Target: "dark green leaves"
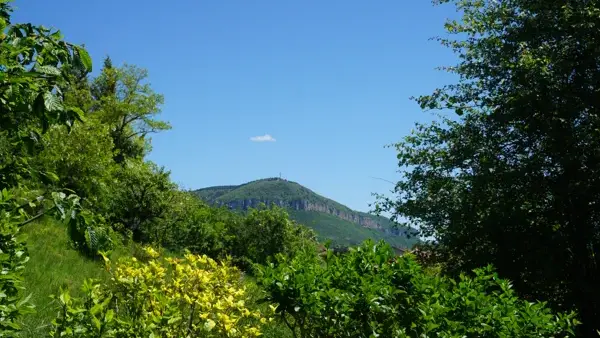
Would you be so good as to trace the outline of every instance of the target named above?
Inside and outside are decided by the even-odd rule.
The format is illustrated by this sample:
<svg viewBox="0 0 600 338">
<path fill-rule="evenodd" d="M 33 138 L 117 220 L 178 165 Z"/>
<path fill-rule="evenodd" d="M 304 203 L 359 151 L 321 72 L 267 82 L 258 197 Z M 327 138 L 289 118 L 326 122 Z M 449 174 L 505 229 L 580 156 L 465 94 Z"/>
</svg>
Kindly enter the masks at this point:
<svg viewBox="0 0 600 338">
<path fill-rule="evenodd" d="M 600 1 L 556 2 L 541 0 L 488 1 L 464 0 L 444 0 L 437 3 L 453 3 L 463 18 L 446 22 L 447 37 L 435 39 L 457 53 L 458 63 L 445 69 L 458 75 L 456 83 L 441 88 L 416 100 L 424 111 L 432 109 L 450 113 L 449 117 L 438 117 L 436 123 L 417 126 L 417 130 L 397 145 L 399 165 L 406 176 L 396 185 L 396 198 L 383 201 L 383 209 L 420 227 L 423 235 L 435 236 L 435 259 L 444 263 L 444 271 L 456 275 L 493 262 L 501 276 L 511 279 L 519 293 L 531 300 L 544 299 L 557 309 L 579 309 L 587 336 L 594 334 L 600 315 L 600 289 L 593 287 L 600 279 L 600 216 L 596 210 L 600 200 L 600 139 L 597 134 L 600 124 L 600 106 L 597 99 L 600 80 L 598 40 Z"/>
</svg>

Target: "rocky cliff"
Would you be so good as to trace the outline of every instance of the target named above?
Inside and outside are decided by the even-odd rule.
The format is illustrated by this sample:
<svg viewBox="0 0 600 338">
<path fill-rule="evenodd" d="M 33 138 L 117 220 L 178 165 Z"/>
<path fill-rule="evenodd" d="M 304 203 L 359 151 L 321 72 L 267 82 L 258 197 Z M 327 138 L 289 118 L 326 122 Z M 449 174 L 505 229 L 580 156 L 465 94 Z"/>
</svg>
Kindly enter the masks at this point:
<svg viewBox="0 0 600 338">
<path fill-rule="evenodd" d="M 349 221 L 360 225 L 364 227 L 375 229 L 384 229 L 383 225 L 375 221 L 374 216 L 363 215 L 360 213 L 352 211 L 341 210 L 324 204 L 316 203 L 305 200 L 293 200 L 289 201 L 281 200 L 242 199 L 244 200 L 238 200 L 223 202 L 221 204 L 233 209 L 241 209 L 256 208 L 262 203 L 268 205 L 275 204 L 281 207 L 295 210 L 314 211 L 321 212 L 333 215 L 341 219 Z"/>
</svg>

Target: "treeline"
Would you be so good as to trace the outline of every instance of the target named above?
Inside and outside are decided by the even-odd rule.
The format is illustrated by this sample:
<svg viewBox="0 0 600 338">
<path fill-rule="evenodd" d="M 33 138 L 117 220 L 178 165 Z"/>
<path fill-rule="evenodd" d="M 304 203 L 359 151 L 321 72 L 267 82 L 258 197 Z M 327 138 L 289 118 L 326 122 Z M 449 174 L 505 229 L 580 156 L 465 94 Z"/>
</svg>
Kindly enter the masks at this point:
<svg viewBox="0 0 600 338">
<path fill-rule="evenodd" d="M 84 48 L 66 42 L 60 33 L 42 27 L 10 23 L 11 8 L 6 1 L 0 0 L 0 191 L 0 262 L 3 277 L 0 281 L 0 336 L 17 336 L 19 318 L 32 309 L 22 289 L 22 272 L 27 266 L 27 248 L 18 231 L 25 226 L 37 226 L 36 220 L 47 215 L 62 220 L 75 249 L 105 265 L 111 279 L 84 283 L 82 297 L 73 297 L 65 289 L 57 296 L 57 315 L 50 325 L 49 335 L 60 337 L 251 337 L 276 330 L 272 336 L 309 337 L 574 337 L 578 310 L 589 332 L 595 325 L 585 304 L 575 301 L 575 273 L 551 279 L 539 272 L 540 256 L 527 256 L 525 243 L 532 243 L 535 252 L 582 252 L 568 223 L 547 223 L 551 218 L 540 209 L 553 195 L 546 191 L 528 195 L 529 186 L 514 168 L 533 168 L 527 157 L 515 152 L 527 138 L 508 138 L 516 148 L 504 145 L 501 131 L 521 132 L 518 137 L 528 136 L 528 115 L 519 110 L 521 119 L 504 119 L 517 109 L 500 100 L 480 99 L 494 87 L 487 82 L 471 81 L 420 99 L 423 107 L 437 108 L 446 102 L 464 118 L 422 128 L 399 147 L 401 163 L 414 166 L 398 187 L 399 200 L 385 200 L 381 207 L 419 222 L 423 235 L 435 235 L 436 241 L 425 247 L 427 255 L 397 257 L 387 244 L 368 242 L 341 254 L 317 244 L 314 232 L 291 221 L 283 209 L 263 207 L 242 215 L 209 206 L 171 182 L 168 171 L 145 159 L 151 148 L 150 135 L 171 128 L 158 118 L 164 98 L 149 87 L 147 71 L 132 65 L 117 67 L 106 57 L 99 76 L 91 78 L 92 61 Z M 503 47 L 500 29 L 489 22 L 523 19 L 540 9 L 529 2 L 465 2 L 460 2 L 466 21 L 447 26 L 451 32 L 493 32 L 491 42 Z M 517 67 L 502 55 L 490 61 L 489 37 L 460 42 L 457 46 L 471 52 L 457 70 L 472 80 L 490 65 Z M 113 262 L 108 251 L 129 242 L 145 247 L 141 254 Z M 544 61 L 531 57 L 517 64 L 532 77 Z M 574 263 L 575 253 L 554 263 L 561 273 Z M 509 70 L 501 75 L 515 86 L 522 85 Z M 541 177 L 552 177 L 553 168 L 544 166 Z M 589 258 L 578 266 L 589 274 Z M 550 300 L 554 311 L 544 304 L 528 300 Z M 247 293 L 253 287 L 262 296 L 257 299 Z M 544 240 L 560 245 L 554 249 L 540 243 Z M 561 303 L 558 297 L 561 290 L 569 290 Z M 499 115 L 489 112 L 492 102 Z M 499 150 L 510 149 L 512 158 Z M 526 154 L 536 154 L 531 144 Z M 559 11 L 550 5 L 543 11 Z M 510 209 L 500 209 L 511 200 Z"/>
</svg>

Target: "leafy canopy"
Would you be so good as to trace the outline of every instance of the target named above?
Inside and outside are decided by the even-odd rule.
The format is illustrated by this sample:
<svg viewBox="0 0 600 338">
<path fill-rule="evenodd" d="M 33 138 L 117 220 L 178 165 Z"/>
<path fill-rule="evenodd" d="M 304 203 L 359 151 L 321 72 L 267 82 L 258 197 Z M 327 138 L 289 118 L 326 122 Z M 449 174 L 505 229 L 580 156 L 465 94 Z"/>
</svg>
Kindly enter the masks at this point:
<svg viewBox="0 0 600 338">
<path fill-rule="evenodd" d="M 520 293 L 531 300 L 549 300 L 555 307 L 565 309 L 577 308 L 590 335 L 600 315 L 600 290 L 597 286 L 600 279 L 600 215 L 597 210 L 600 199 L 600 104 L 598 93 L 600 55 L 597 50 L 600 19 L 600 1 L 584 1 L 510 0 L 506 1 L 442 0 L 435 3 L 453 3 L 462 15 L 461 20 L 447 22 L 445 26 L 450 37 L 436 39 L 457 53 L 459 64 L 444 69 L 459 76 L 458 82 L 437 89 L 432 94 L 416 98 L 422 109 L 454 112 L 456 116 L 440 115 L 438 120 L 430 124 L 418 124 L 414 132 L 396 145 L 399 165 L 404 171 L 404 177 L 396 186 L 396 199 L 382 199 L 380 207 L 420 227 L 422 235 L 435 237 L 434 249 L 439 253 L 447 271 L 455 274 L 492 263 L 501 276 L 511 279 Z"/>
</svg>

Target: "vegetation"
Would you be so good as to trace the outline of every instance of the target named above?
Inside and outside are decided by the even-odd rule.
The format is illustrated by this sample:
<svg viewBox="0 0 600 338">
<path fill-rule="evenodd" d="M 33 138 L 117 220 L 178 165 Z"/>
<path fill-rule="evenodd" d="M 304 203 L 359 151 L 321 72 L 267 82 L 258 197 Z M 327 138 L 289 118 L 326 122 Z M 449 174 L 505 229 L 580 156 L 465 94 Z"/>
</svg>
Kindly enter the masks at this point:
<svg viewBox="0 0 600 338">
<path fill-rule="evenodd" d="M 247 201 L 253 201 L 253 204 L 262 203 L 269 204 L 274 203 L 287 209 L 291 217 L 298 222 L 315 230 L 322 241 L 330 240 L 340 246 L 356 245 L 369 238 L 378 240 L 383 239 L 394 246 L 399 248 L 406 249 L 412 247 L 418 240 L 415 231 L 398 231 L 388 218 L 355 211 L 339 203 L 324 197 L 295 182 L 276 178 L 270 178 L 250 182 L 237 186 L 218 186 L 201 189 L 194 191 L 197 196 L 211 204 L 234 206 L 241 208 L 247 207 Z M 367 228 L 356 221 L 349 221 L 348 218 L 357 220 L 361 219 L 381 228 L 378 229 Z M 306 209 L 308 204 L 318 207 L 321 211 Z M 337 216 L 345 213 L 346 219 Z"/>
<path fill-rule="evenodd" d="M 333 245 L 342 247 L 355 246 L 363 242 L 368 239 L 372 239 L 377 241 L 384 240 L 393 247 L 405 249 L 414 246 L 415 238 L 408 238 L 405 236 L 396 236 L 374 229 L 364 227 L 329 214 L 314 211 L 294 210 L 289 210 L 290 217 L 299 223 L 311 228 L 316 232 L 319 241 L 324 242 L 331 241 Z"/>
<path fill-rule="evenodd" d="M 56 315 L 58 308 L 57 300 L 49 296 L 58 294 L 61 288 L 76 296 L 83 296 L 81 285 L 87 279 L 94 279 L 107 282 L 111 276 L 95 259 L 83 256 L 76 250 L 63 224 L 50 218 L 46 218 L 38 223 L 31 223 L 23 228 L 23 233 L 26 237 L 28 251 L 30 259 L 24 272 L 24 287 L 31 296 L 30 301 L 35 306 L 34 311 L 23 316 L 20 322 L 22 329 L 21 336 L 29 338 L 45 337 L 51 328 L 52 321 Z M 134 255 L 139 251 L 134 243 L 123 244 L 115 248 L 111 253 L 111 259 L 116 260 Z"/>
<path fill-rule="evenodd" d="M 397 198 L 382 200 L 381 208 L 409 220 L 408 224 L 419 226 L 423 235 L 435 237 L 433 248 L 444 265 L 444 270 L 452 275 L 491 263 L 503 277 L 512 280 L 519 294 L 530 300 L 547 300 L 557 309 L 578 309 L 584 325 L 581 335 L 596 336 L 600 311 L 599 215 L 597 209 L 600 186 L 600 147 L 597 91 L 599 78 L 597 41 L 600 6 L 599 1 L 577 1 L 557 2 L 540 0 L 480 1 L 463 0 L 453 1 L 442 0 L 437 3 L 454 2 L 463 19 L 446 23 L 449 38 L 438 38 L 439 42 L 455 51 L 460 61 L 456 66 L 444 68 L 459 76 L 459 81 L 416 99 L 423 109 L 455 112 L 455 117 L 441 115 L 435 123 L 417 125 L 415 132 L 396 145 L 400 167 L 407 168 L 404 178 L 396 186 Z"/>
<path fill-rule="evenodd" d="M 142 262 L 135 258 L 127 258 L 112 268 L 110 260 L 106 259 L 112 276 L 108 285 L 89 280 L 84 285 L 85 296 L 80 300 L 73 300 L 68 292 L 63 292 L 59 297 L 59 302 L 62 308 L 53 324 L 52 337 L 72 336 L 77 337 L 145 337 L 149 336 L 172 337 L 256 337 L 261 335 L 260 326 L 267 323 L 267 318 L 257 310 L 246 308 L 247 298 L 244 287 L 240 283 L 239 271 L 225 264 L 219 264 L 208 257 L 186 254 L 183 259 L 173 258 L 159 259 L 159 254 L 151 248 L 145 248 L 148 262 Z"/>
<path fill-rule="evenodd" d="M 508 281 L 499 279 L 489 267 L 476 270 L 473 278 L 463 275 L 458 282 L 424 272 L 410 256 L 397 257 L 384 241 L 378 244 L 368 241 L 346 254 L 339 256 L 328 250 L 324 264 L 311 255 L 299 255 L 291 259 L 279 255 L 277 263 L 261 268 L 261 282 L 269 293 L 268 300 L 278 304 L 277 313 L 293 333 L 294 337 L 457 337 L 558 337 L 575 336 L 570 327 L 575 314 L 554 316 L 543 303 L 532 304 L 518 299 Z"/>
<path fill-rule="evenodd" d="M 367 242 L 342 254 L 329 249 L 320 252 L 315 232 L 292 220 L 284 208 L 260 206 L 242 214 L 211 206 L 173 184 L 168 171 L 145 159 L 152 146 L 147 135 L 170 128 L 168 123 L 157 119 L 164 99 L 147 84 L 148 71 L 132 65 L 117 67 L 107 57 L 98 76 L 89 78 L 93 62 L 83 47 L 65 42 L 59 32 L 27 24 L 12 24 L 9 2 L 0 0 L 0 269 L 0 337 L 249 337 L 263 335 L 267 337 L 573 337 L 582 318 L 581 334 L 591 335 L 597 327 L 597 230 L 594 208 L 597 147 L 593 94 L 597 65 L 592 29 L 600 11 L 595 1 L 579 2 L 563 6 L 541 1 L 457 1 L 464 20 L 447 24 L 450 33 L 465 33 L 468 39 L 440 40 L 460 52 L 462 63 L 451 70 L 460 74 L 462 82 L 417 99 L 424 108 L 451 108 L 461 117 L 418 127 L 416 133 L 397 146 L 400 164 L 412 167 L 397 187 L 398 199 L 383 199 L 379 208 L 407 218 L 435 240 L 420 251 L 424 267 L 411 255 L 397 256 L 387 244 Z M 295 183 L 271 179 L 234 187 L 220 187 L 196 192 L 218 202 L 254 197 L 260 201 L 305 201 L 366 218 Z M 342 239 L 375 237 L 376 230 L 349 228 L 334 235 Z M 302 215 L 309 224 L 316 215 Z"/>
<path fill-rule="evenodd" d="M 274 206 L 268 210 L 264 205 L 260 208 L 251 210 L 242 222 L 237 223 L 231 230 L 233 254 L 251 263 L 266 264 L 269 258 L 277 254 L 289 256 L 293 256 L 299 251 L 308 250 L 316 254 L 316 237 L 313 231 L 295 223 L 289 219 L 287 212 L 283 209 Z"/>
</svg>

